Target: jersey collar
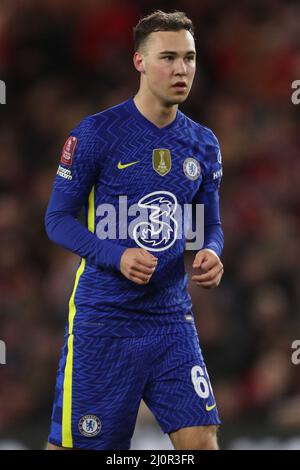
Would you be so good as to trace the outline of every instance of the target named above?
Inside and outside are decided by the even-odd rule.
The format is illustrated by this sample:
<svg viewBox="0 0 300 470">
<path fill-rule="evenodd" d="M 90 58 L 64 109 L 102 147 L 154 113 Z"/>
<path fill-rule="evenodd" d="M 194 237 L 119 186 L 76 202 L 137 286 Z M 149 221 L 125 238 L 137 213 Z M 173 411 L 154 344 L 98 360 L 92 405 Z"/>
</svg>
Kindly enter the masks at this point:
<svg viewBox="0 0 300 470">
<path fill-rule="evenodd" d="M 131 97 L 128 101 L 128 103 L 130 110 L 137 120 L 142 123 L 147 127 L 152 130 L 154 130 L 159 133 L 161 133 L 171 129 L 177 125 L 180 117 L 181 112 L 177 109 L 176 116 L 174 120 L 172 122 L 165 126 L 161 128 L 157 126 L 146 118 L 143 114 L 139 111 L 134 102 L 134 97 Z"/>
</svg>

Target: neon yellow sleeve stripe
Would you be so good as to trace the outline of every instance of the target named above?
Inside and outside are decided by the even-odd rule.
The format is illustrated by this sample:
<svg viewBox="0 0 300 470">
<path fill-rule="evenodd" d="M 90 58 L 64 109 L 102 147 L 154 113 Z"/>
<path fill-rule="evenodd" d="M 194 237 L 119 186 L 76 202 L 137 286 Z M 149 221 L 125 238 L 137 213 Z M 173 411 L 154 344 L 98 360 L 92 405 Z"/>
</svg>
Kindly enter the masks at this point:
<svg viewBox="0 0 300 470">
<path fill-rule="evenodd" d="M 94 186 L 93 186 L 89 196 L 88 205 L 88 230 L 94 233 L 95 229 L 95 218 L 94 199 Z"/>
<path fill-rule="evenodd" d="M 62 432 L 62 447 L 73 448 L 72 427 L 72 386 L 73 364 L 73 343 L 74 339 L 73 330 L 74 319 L 76 314 L 75 296 L 79 281 L 80 278 L 84 271 L 86 263 L 85 259 L 83 257 L 77 271 L 73 291 L 69 303 L 69 327 L 68 350 L 64 375 L 63 398 Z M 92 232 L 94 232 L 95 226 L 94 201 L 94 186 L 89 194 L 88 209 L 88 229 Z"/>
</svg>

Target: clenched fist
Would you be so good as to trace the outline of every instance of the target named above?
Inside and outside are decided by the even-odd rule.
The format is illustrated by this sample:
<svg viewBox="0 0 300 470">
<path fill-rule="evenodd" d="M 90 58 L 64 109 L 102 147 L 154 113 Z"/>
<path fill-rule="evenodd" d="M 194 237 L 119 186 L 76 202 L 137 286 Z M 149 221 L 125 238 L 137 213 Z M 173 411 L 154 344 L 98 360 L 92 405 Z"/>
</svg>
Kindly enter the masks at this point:
<svg viewBox="0 0 300 470">
<path fill-rule="evenodd" d="M 158 259 L 145 250 L 141 248 L 127 248 L 124 252 L 121 258 L 120 265 L 120 270 L 123 275 L 128 279 L 136 283 L 141 285 L 149 283 L 150 279 L 156 268 Z"/>
<path fill-rule="evenodd" d="M 193 263 L 193 267 L 196 272 L 192 277 L 192 280 L 202 287 L 207 288 L 213 288 L 218 286 L 220 282 L 223 275 L 224 270 L 223 265 L 219 257 L 213 252 L 207 249 L 204 249 L 199 251 L 196 255 Z"/>
</svg>

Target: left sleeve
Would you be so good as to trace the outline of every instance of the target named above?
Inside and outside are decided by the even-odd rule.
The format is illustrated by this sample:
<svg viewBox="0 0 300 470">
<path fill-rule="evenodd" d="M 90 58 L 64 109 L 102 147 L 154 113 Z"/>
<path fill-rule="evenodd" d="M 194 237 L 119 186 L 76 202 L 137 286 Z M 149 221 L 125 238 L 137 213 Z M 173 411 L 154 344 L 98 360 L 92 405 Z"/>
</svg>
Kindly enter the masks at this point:
<svg viewBox="0 0 300 470">
<path fill-rule="evenodd" d="M 211 132 L 211 138 L 206 147 L 205 157 L 202 166 L 202 182 L 193 202 L 204 205 L 204 243 L 202 249 L 212 249 L 220 258 L 224 245 L 224 237 L 221 223 L 219 203 L 219 191 L 222 175 L 222 167 L 221 152 L 217 138 Z"/>
</svg>

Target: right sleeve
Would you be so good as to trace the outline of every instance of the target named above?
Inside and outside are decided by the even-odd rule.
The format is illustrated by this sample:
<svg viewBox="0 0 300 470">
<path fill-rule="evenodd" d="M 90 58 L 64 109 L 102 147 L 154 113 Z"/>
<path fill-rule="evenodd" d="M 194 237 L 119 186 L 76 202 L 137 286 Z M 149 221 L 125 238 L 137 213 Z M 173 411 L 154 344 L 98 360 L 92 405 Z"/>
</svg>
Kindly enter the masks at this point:
<svg viewBox="0 0 300 470">
<path fill-rule="evenodd" d="M 97 140 L 97 131 L 93 122 L 89 118 L 84 121 L 72 132 L 64 145 L 57 174 L 45 217 L 45 226 L 48 237 L 54 242 L 86 259 L 91 263 L 102 267 L 120 269 L 120 259 L 126 247 L 118 245 L 107 240 L 101 240 L 78 221 L 77 217 L 83 205 L 86 204 L 91 190 L 101 169 L 100 165 L 97 161 L 101 160 Z"/>
</svg>

